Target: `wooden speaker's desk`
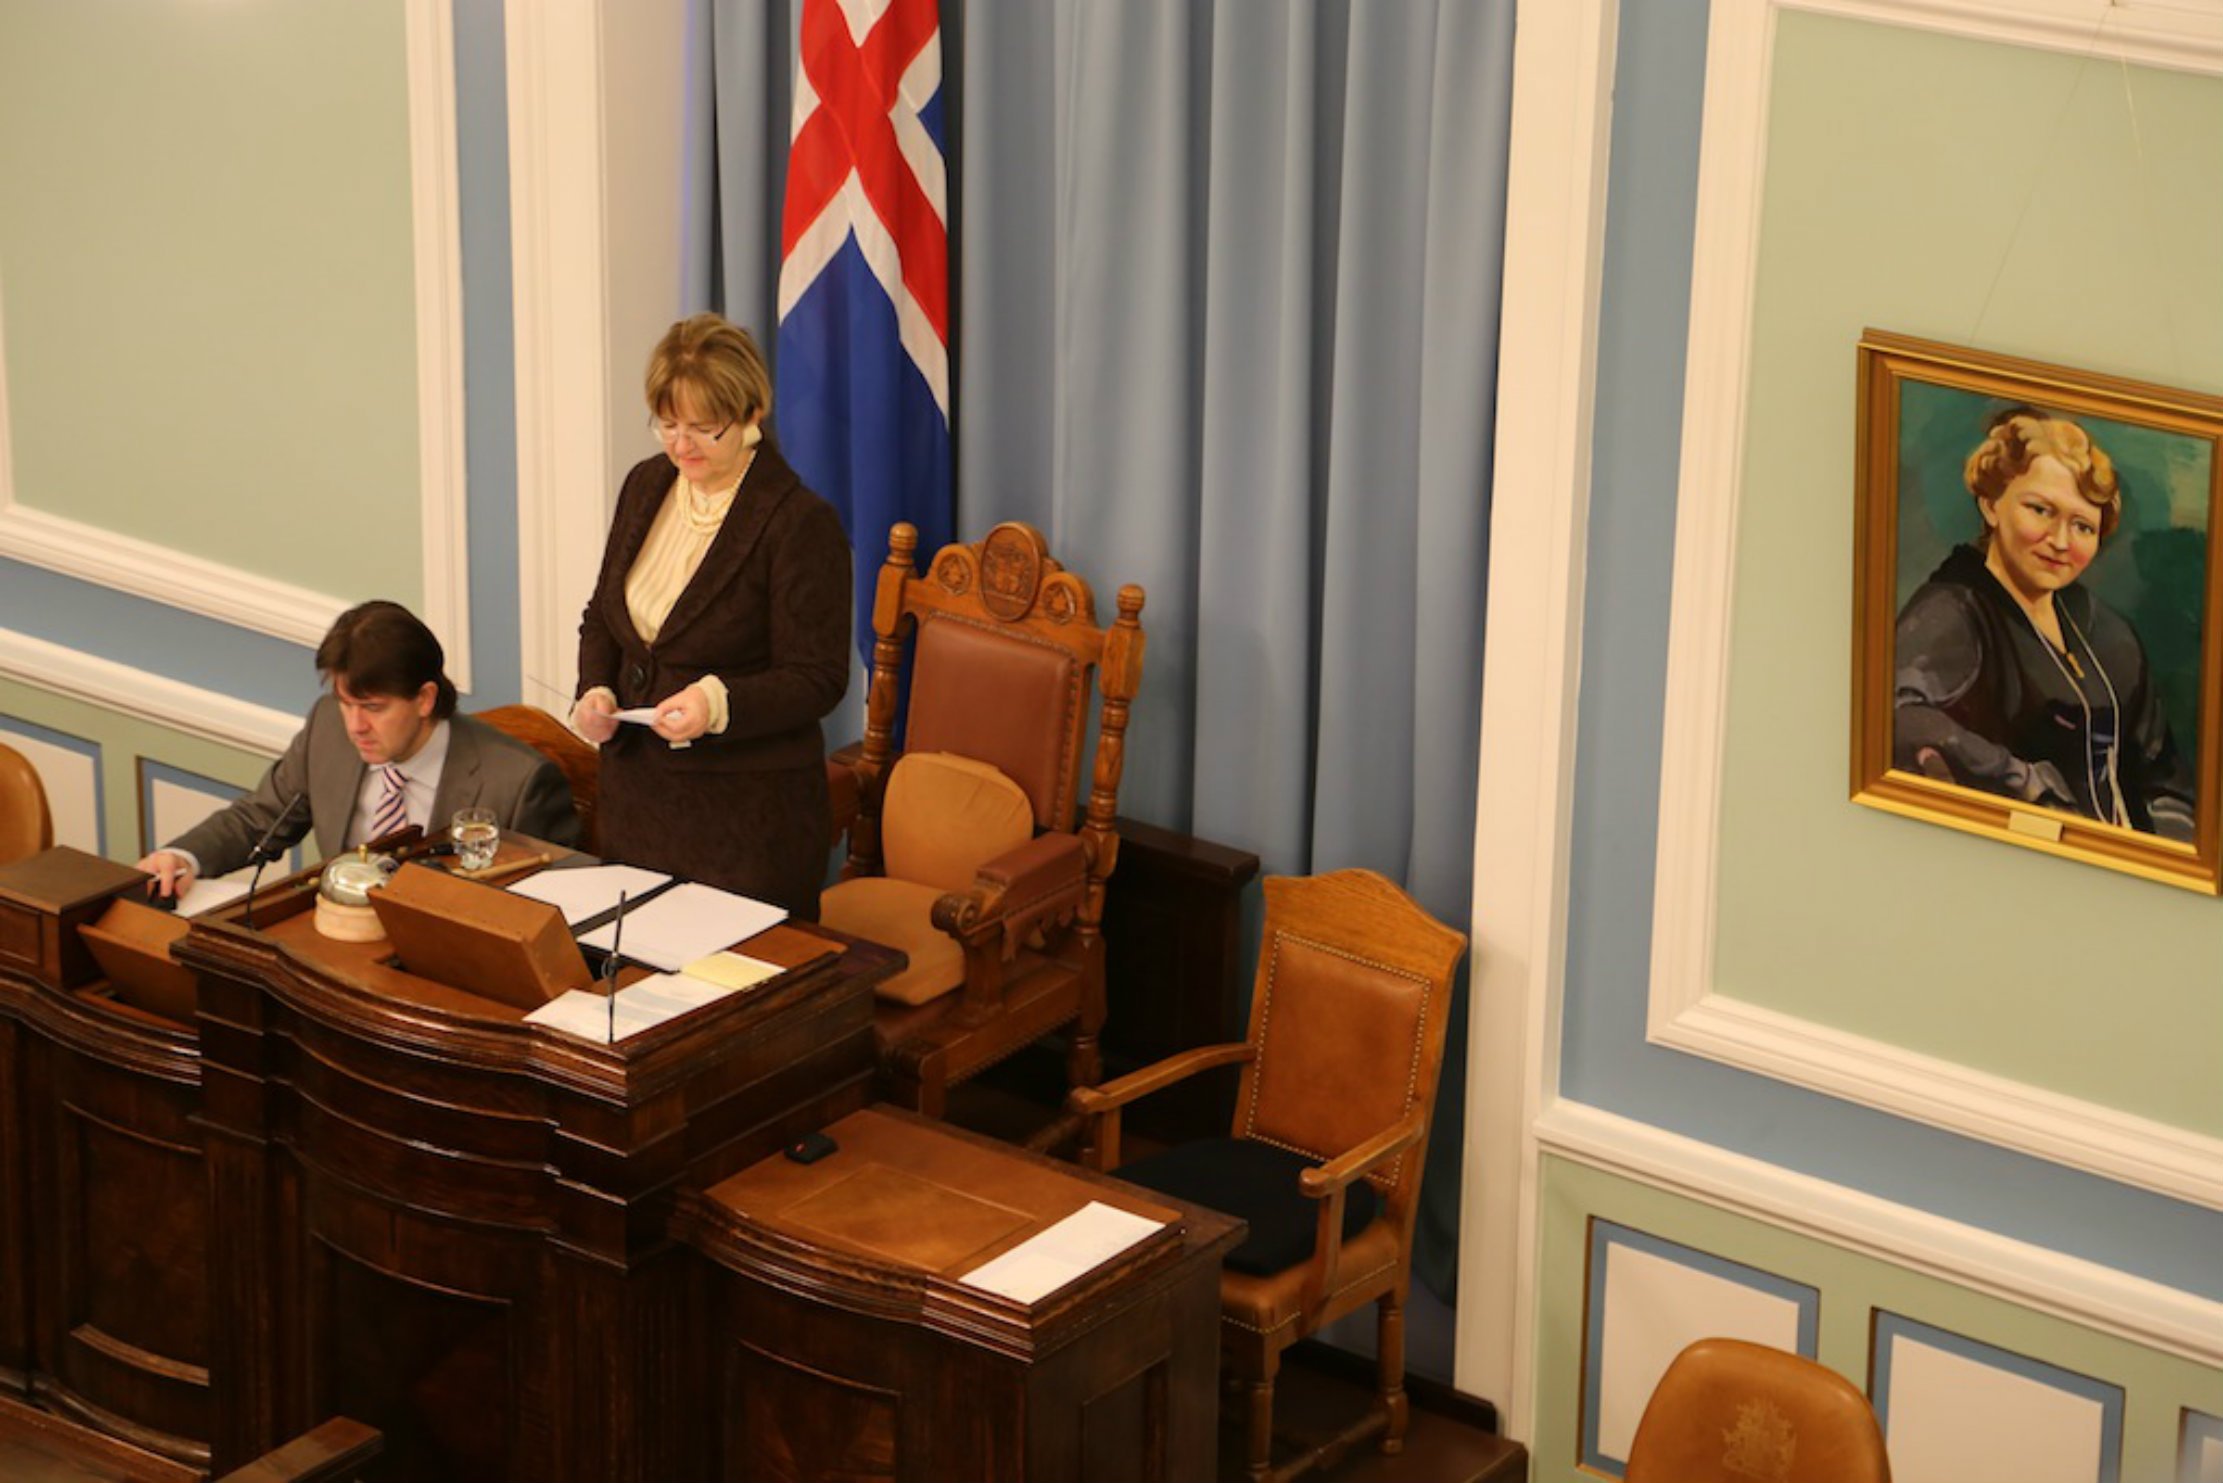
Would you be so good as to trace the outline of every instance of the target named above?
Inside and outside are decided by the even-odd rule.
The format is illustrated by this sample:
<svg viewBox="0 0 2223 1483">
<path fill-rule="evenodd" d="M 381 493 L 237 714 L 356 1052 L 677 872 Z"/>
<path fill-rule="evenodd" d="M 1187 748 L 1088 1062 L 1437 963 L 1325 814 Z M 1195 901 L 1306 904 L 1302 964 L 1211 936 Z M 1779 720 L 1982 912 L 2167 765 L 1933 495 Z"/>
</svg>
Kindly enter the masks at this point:
<svg viewBox="0 0 2223 1483">
<path fill-rule="evenodd" d="M 0 874 L 0 1379 L 115 1433 L 219 1470 L 241 1464 L 334 1413 L 362 1416 L 387 1434 L 376 1478 L 644 1480 L 701 1477 L 708 1463 L 691 1255 L 666 1235 L 677 1191 L 719 1181 L 789 1140 L 865 1104 L 872 1074 L 871 987 L 900 956 L 853 941 L 789 974 L 608 1047 L 525 1023 L 520 1010 L 392 968 L 387 945 L 334 942 L 315 933 L 301 880 L 262 891 L 251 927 L 238 906 L 194 921 L 173 953 L 195 976 L 194 1022 L 167 1021 L 114 999 L 73 936 L 106 900 L 74 875 L 118 868 L 58 850 L 63 888 L 39 887 L 38 860 Z M 780 943 L 755 939 L 752 954 L 774 958 Z M 125 870 L 108 895 L 140 880 Z"/>
<path fill-rule="evenodd" d="M 720 1267 L 711 1301 L 713 1410 L 724 1419 L 717 1478 L 969 1479 L 988 1480 L 1202 1479 L 1214 1476 L 1220 1261 L 1242 1236 L 1241 1222 L 891 1108 L 874 1106 L 831 1125 L 836 1151 L 809 1165 L 777 1155 L 682 1201 L 678 1229 Z M 1170 1221 L 1163 1230 L 1066 1286 L 1025 1304 L 966 1284 L 963 1275 L 1092 1201 Z"/>
</svg>

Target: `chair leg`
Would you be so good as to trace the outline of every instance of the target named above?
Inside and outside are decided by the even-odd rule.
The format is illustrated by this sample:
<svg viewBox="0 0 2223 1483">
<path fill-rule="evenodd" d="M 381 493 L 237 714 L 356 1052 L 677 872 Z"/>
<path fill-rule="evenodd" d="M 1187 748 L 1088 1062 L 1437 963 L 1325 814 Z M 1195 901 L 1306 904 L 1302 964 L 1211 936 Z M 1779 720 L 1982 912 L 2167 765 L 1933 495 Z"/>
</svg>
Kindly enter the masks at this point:
<svg viewBox="0 0 2223 1483">
<path fill-rule="evenodd" d="M 1273 1403 L 1275 1383 L 1269 1363 L 1269 1373 L 1262 1377 L 1245 1381 L 1249 1401 L 1248 1412 L 1246 1470 L 1251 1483 L 1268 1483 L 1272 1476 Z"/>
<path fill-rule="evenodd" d="M 1069 1045 L 1067 1061 L 1067 1080 L 1070 1087 L 1095 1086 L 1102 1080 L 1102 1061 L 1098 1037 L 1084 1028 L 1076 1027 Z"/>
<path fill-rule="evenodd" d="M 1379 1385 L 1386 1423 L 1379 1450 L 1387 1456 L 1402 1452 L 1409 1415 L 1409 1401 L 1404 1389 L 1404 1329 L 1402 1307 L 1394 1292 L 1379 1300 L 1377 1347 Z"/>
</svg>

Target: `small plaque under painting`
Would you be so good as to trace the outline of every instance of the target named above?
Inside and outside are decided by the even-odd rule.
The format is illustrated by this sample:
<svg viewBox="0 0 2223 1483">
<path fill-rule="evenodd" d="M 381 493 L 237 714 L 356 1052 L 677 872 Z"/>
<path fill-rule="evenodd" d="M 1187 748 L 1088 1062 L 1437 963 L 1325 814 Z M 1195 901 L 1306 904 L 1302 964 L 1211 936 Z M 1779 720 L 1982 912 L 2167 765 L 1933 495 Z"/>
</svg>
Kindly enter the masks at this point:
<svg viewBox="0 0 2223 1483">
<path fill-rule="evenodd" d="M 403 968 L 410 973 L 523 1009 L 535 1009 L 566 991 L 590 985 L 590 973 L 570 930 L 554 906 L 415 864 L 404 864 L 384 887 L 368 896 Z"/>
</svg>

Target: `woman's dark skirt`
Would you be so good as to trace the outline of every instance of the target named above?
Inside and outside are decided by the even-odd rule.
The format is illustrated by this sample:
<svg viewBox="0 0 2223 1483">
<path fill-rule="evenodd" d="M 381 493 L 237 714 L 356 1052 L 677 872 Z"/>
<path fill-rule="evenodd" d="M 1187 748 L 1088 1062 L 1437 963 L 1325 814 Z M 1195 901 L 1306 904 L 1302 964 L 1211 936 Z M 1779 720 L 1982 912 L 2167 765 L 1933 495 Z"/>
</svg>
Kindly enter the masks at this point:
<svg viewBox="0 0 2223 1483">
<path fill-rule="evenodd" d="M 679 771 L 669 766 L 667 750 L 636 745 L 602 750 L 597 807 L 602 855 L 607 859 L 654 869 L 783 906 L 797 919 L 816 920 L 831 845 L 830 805 L 824 765 L 776 771 L 718 772 Z"/>
</svg>

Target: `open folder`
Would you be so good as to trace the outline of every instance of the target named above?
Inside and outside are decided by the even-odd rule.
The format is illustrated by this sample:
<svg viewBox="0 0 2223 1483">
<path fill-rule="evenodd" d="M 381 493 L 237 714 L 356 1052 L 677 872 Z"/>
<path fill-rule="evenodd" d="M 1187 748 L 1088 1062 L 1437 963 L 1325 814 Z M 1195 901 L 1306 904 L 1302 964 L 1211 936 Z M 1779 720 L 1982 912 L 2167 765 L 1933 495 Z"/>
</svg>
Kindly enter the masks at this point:
<svg viewBox="0 0 2223 1483">
<path fill-rule="evenodd" d="M 627 911 L 623 921 L 622 957 L 668 972 L 676 972 L 690 962 L 732 946 L 786 920 L 786 909 L 697 883 L 681 883 L 659 893 Z M 607 923 L 579 936 L 581 946 L 607 951 L 615 944 L 616 923 Z"/>
</svg>

